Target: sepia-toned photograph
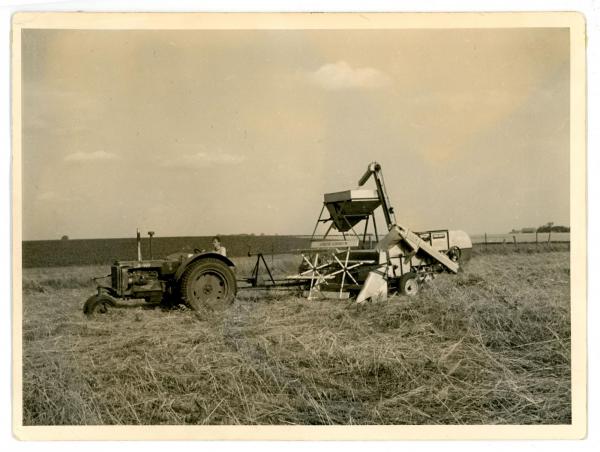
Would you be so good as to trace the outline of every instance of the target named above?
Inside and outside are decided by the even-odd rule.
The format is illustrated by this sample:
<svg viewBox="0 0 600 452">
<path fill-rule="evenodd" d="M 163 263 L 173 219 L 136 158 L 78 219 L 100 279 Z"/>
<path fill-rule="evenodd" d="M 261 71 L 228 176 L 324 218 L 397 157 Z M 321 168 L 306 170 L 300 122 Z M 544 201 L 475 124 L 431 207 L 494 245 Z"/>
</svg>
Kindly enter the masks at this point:
<svg viewBox="0 0 600 452">
<path fill-rule="evenodd" d="M 279 429 L 261 435 L 261 426 L 305 426 L 304 437 L 311 437 L 310 426 L 348 426 L 348 436 L 328 431 L 337 438 L 402 436 L 411 426 L 444 427 L 445 438 L 468 425 L 476 437 L 495 436 L 493 427 L 549 427 L 544 430 L 516 430 L 515 437 L 580 437 L 585 434 L 585 271 L 584 22 L 577 14 L 206 14 L 23 14 L 13 18 L 13 42 L 15 430 L 23 437 L 53 437 L 52 427 L 92 428 L 139 426 L 181 427 L 244 426 L 240 436 L 280 437 Z M 120 437 L 141 438 L 153 433 L 131 429 Z M 202 437 L 220 437 L 209 430 L 192 430 Z M 436 437 L 425 428 L 412 437 Z M 177 430 L 157 430 L 178 438 Z"/>
</svg>

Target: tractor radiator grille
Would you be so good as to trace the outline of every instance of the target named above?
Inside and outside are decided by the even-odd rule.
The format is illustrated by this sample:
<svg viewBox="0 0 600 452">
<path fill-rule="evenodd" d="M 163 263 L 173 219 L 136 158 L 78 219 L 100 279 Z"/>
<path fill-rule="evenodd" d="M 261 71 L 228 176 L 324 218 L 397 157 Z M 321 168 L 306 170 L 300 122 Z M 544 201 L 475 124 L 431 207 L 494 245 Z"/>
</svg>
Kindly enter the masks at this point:
<svg viewBox="0 0 600 452">
<path fill-rule="evenodd" d="M 111 268 L 111 285 L 113 289 L 118 290 L 119 290 L 120 284 L 120 280 L 119 282 L 120 276 L 120 270 L 119 266 L 115 265 L 114 264 Z"/>
</svg>

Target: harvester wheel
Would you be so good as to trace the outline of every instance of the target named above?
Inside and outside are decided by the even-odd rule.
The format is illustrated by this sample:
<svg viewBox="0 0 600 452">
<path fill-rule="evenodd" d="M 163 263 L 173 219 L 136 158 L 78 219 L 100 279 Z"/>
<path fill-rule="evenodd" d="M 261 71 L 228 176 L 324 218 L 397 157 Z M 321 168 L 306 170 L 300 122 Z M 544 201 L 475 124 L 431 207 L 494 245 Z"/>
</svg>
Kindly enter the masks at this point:
<svg viewBox="0 0 600 452">
<path fill-rule="evenodd" d="M 111 297 L 105 294 L 99 295 L 97 294 L 90 297 L 85 303 L 83 309 L 84 314 L 88 316 L 92 316 L 96 314 L 106 314 L 110 308 L 114 308 L 116 305 L 115 300 Z"/>
<path fill-rule="evenodd" d="M 183 301 L 196 311 L 206 308 L 213 310 L 222 310 L 231 304 L 234 300 L 236 293 L 236 280 L 233 271 L 224 263 L 217 259 L 209 258 L 205 258 L 192 263 L 183 275 L 180 281 L 180 294 Z"/>
<path fill-rule="evenodd" d="M 419 290 L 419 282 L 416 273 L 410 272 L 405 274 L 400 277 L 399 286 L 401 294 L 408 296 L 414 296 L 418 294 Z"/>
<path fill-rule="evenodd" d="M 451 260 L 455 262 L 459 262 L 461 257 L 461 250 L 458 246 L 453 246 L 448 250 L 447 255 Z"/>
</svg>

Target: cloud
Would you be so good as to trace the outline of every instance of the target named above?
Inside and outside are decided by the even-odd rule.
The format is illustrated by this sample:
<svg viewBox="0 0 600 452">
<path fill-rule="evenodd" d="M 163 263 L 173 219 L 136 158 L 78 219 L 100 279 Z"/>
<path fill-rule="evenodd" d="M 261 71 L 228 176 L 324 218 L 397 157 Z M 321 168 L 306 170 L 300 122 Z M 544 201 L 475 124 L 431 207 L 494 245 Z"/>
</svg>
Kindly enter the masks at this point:
<svg viewBox="0 0 600 452">
<path fill-rule="evenodd" d="M 221 165 L 236 165 L 245 161 L 246 157 L 242 155 L 232 154 L 217 152 L 210 153 L 204 152 L 200 152 L 193 154 L 185 154 L 172 159 L 166 160 L 162 162 L 162 166 L 166 167 L 189 168 L 204 168 Z"/>
<path fill-rule="evenodd" d="M 354 88 L 379 88 L 390 84 L 391 80 L 389 76 L 383 72 L 371 67 L 352 68 L 346 61 L 339 61 L 334 64 L 325 64 L 315 71 L 308 74 L 309 80 L 315 84 L 323 88 L 333 90 L 338 90 Z"/>
<path fill-rule="evenodd" d="M 118 159 L 118 155 L 104 151 L 82 152 L 74 152 L 76 153 L 69 154 L 63 159 L 66 161 L 92 161 L 113 160 Z"/>
</svg>

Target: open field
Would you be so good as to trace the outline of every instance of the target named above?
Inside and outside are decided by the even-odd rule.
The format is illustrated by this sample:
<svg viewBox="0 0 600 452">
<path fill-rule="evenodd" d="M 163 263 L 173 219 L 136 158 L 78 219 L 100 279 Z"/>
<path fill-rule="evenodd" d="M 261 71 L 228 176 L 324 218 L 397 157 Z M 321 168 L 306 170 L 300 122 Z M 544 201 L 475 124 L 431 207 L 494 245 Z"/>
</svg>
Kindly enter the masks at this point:
<svg viewBox="0 0 600 452">
<path fill-rule="evenodd" d="M 440 275 L 415 298 L 394 297 L 385 303 L 359 305 L 346 301 L 309 301 L 292 294 L 242 291 L 232 307 L 222 314 L 196 313 L 183 308 L 166 311 L 139 305 L 87 321 L 81 310 L 84 300 L 94 292 L 89 277 L 108 273 L 107 266 L 25 269 L 23 281 L 23 381 L 24 425 L 73 424 L 560 424 L 571 422 L 570 379 L 569 253 L 563 249 L 558 251 L 530 249 L 512 253 L 509 246 L 496 253 L 478 252 L 457 276 Z M 275 261 L 278 273 L 294 268 L 295 259 L 288 257 Z M 247 258 L 239 261 L 239 273 L 247 273 L 251 265 Z"/>
<path fill-rule="evenodd" d="M 135 236 L 130 238 L 65 240 L 29 241 L 23 241 L 23 267 L 27 268 L 38 267 L 48 267 L 82 265 L 102 265 L 112 263 L 116 258 L 124 260 L 137 259 L 137 246 Z M 266 254 L 282 254 L 295 249 L 306 248 L 310 242 L 307 237 L 292 236 L 232 235 L 233 236 L 221 236 L 229 255 L 234 257 L 247 256 L 248 252 L 262 252 Z M 153 237 L 152 244 L 153 257 L 163 257 L 175 252 L 184 251 L 191 252 L 194 248 L 210 250 L 213 236 L 202 237 Z M 142 238 L 142 252 L 145 259 L 150 257 L 148 236 Z"/>
<path fill-rule="evenodd" d="M 130 238 L 66 240 L 23 241 L 23 268 L 111 264 L 116 259 L 131 260 L 137 258 L 137 248 L 135 236 Z M 254 253 L 261 252 L 266 255 L 288 253 L 298 249 L 310 247 L 310 236 L 233 235 L 221 236 L 230 256 L 235 257 L 245 256 L 250 252 Z M 177 251 L 191 251 L 195 248 L 210 249 L 212 237 L 154 237 L 152 244 L 154 257 L 162 257 Z M 536 234 L 489 234 L 487 238 L 489 248 L 509 247 L 514 249 L 514 238 L 517 242 L 517 248 L 522 250 L 535 246 Z M 570 233 L 552 233 L 551 238 L 552 243 L 548 243 L 548 233 L 539 233 L 537 248 L 568 245 L 570 238 Z M 142 242 L 143 257 L 150 257 L 148 237 L 143 237 Z M 477 249 L 483 247 L 484 235 L 476 235 L 471 237 Z"/>
</svg>

